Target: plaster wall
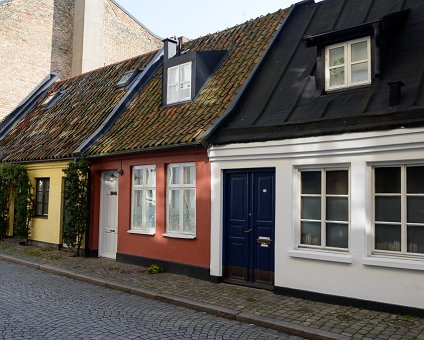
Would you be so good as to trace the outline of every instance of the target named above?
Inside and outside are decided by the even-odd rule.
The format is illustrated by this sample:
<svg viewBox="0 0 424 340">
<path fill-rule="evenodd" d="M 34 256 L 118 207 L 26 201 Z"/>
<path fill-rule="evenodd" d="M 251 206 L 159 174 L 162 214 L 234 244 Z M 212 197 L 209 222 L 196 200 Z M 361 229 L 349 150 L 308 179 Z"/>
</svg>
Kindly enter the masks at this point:
<svg viewBox="0 0 424 340">
<path fill-rule="evenodd" d="M 223 227 L 222 222 L 223 194 L 222 181 L 224 169 L 273 167 L 276 173 L 275 250 L 275 285 L 281 287 L 418 308 L 424 308 L 424 256 L 416 258 L 372 254 L 372 187 L 371 174 L 373 164 L 424 164 L 424 129 L 401 129 L 392 131 L 368 133 L 361 133 L 258 143 L 237 144 L 213 147 L 209 151 L 211 166 L 211 275 L 222 276 Z M 336 252 L 307 249 L 298 247 L 299 231 L 299 183 L 298 168 L 311 166 L 318 168 L 333 166 L 347 167 L 350 172 L 350 224 L 349 247 L 348 252 Z"/>
<path fill-rule="evenodd" d="M 98 249 L 99 243 L 99 225 L 101 181 L 101 172 L 119 169 L 123 169 L 123 175 L 119 176 L 118 211 L 118 253 L 166 261 L 203 268 L 209 268 L 210 260 L 210 167 L 205 149 L 188 149 L 190 150 L 140 154 L 136 156 L 93 161 L 90 167 L 92 176 L 92 207 L 89 240 L 90 251 Z M 171 163 L 184 163 L 187 162 L 194 162 L 196 166 L 196 239 L 186 239 L 163 236 L 166 232 L 166 210 L 167 200 L 166 175 L 167 165 Z M 154 235 L 130 233 L 131 225 L 131 183 L 132 167 L 139 165 L 152 165 L 156 165 L 156 231 Z"/>
<path fill-rule="evenodd" d="M 63 171 L 67 166 L 69 162 L 50 162 L 40 163 L 42 162 L 25 165 L 32 184 L 35 188 L 37 178 L 50 178 L 50 183 L 48 217 L 33 217 L 30 238 L 32 240 L 57 245 L 62 245 L 62 227 L 63 205 L 63 181 L 64 175 Z"/>
</svg>

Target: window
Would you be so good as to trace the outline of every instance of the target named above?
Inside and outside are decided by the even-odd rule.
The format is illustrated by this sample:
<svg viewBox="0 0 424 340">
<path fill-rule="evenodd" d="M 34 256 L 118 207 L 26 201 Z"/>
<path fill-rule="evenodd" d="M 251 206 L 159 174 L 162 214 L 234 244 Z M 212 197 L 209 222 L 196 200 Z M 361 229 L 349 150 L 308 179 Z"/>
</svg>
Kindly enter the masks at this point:
<svg viewBox="0 0 424 340">
<path fill-rule="evenodd" d="M 167 234 L 171 235 L 173 234 L 188 235 L 195 236 L 196 230 L 196 171 L 194 163 L 183 163 L 179 164 L 172 164 L 168 165 L 167 198 Z"/>
<path fill-rule="evenodd" d="M 381 252 L 401 254 L 424 254 L 424 166 L 409 166 L 403 165 L 400 166 L 374 167 L 374 221 L 375 242 L 374 246 L 376 252 Z"/>
<path fill-rule="evenodd" d="M 170 104 L 185 101 L 191 99 L 191 83 L 192 63 L 188 62 L 177 66 L 168 68 L 167 85 L 167 104 Z"/>
<path fill-rule="evenodd" d="M 300 170 L 300 184 L 301 188 L 300 203 L 300 245 L 303 247 L 347 249 L 349 242 L 348 238 L 349 232 L 349 189 L 348 170 Z"/>
<path fill-rule="evenodd" d="M 41 179 L 36 179 L 36 206 L 35 215 L 38 216 L 47 217 L 48 215 L 48 207 L 49 195 L 50 179 L 48 178 L 39 178 Z"/>
<path fill-rule="evenodd" d="M 133 168 L 132 179 L 132 218 L 131 231 L 152 234 L 155 232 L 156 226 L 156 170 L 155 166 L 137 166 Z"/>
<path fill-rule="evenodd" d="M 136 74 L 136 71 L 134 70 L 128 70 L 119 81 L 116 86 L 119 88 L 127 86 L 133 79 Z"/>
<path fill-rule="evenodd" d="M 326 47 L 325 64 L 325 89 L 330 90 L 339 89 L 372 83 L 371 82 L 370 44 L 370 38 L 368 37 Z"/>
</svg>

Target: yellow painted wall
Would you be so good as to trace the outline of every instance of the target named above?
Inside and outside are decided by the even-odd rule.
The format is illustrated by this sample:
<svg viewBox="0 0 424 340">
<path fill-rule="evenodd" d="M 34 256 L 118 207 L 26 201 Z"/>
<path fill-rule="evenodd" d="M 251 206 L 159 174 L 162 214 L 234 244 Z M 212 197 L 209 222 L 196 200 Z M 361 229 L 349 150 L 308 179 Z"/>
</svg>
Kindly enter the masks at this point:
<svg viewBox="0 0 424 340">
<path fill-rule="evenodd" d="M 48 211 L 48 217 L 33 217 L 32 222 L 31 234 L 30 239 L 37 241 L 45 242 L 53 244 L 62 244 L 62 223 L 63 201 L 63 178 L 65 174 L 62 170 L 66 168 L 69 162 L 45 162 L 26 164 L 25 166 L 28 172 L 29 177 L 34 187 L 34 196 L 35 192 L 36 178 L 50 178 L 49 204 Z"/>
</svg>

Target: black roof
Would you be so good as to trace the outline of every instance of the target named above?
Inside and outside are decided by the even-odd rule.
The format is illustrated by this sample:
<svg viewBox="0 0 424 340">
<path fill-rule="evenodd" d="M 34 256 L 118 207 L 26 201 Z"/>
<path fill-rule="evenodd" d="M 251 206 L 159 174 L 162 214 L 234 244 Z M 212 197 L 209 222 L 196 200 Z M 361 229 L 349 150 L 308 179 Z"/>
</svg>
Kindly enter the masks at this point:
<svg viewBox="0 0 424 340">
<path fill-rule="evenodd" d="M 345 132 L 377 130 L 424 125 L 424 0 L 325 0 L 318 3 L 307 1 L 291 13 L 285 26 L 247 90 L 227 120 L 213 133 L 209 140 L 213 144 L 260 141 L 343 133 Z M 325 45 L 371 35 L 372 81 L 371 85 L 339 91 L 325 92 L 321 75 L 324 56 L 320 57 Z M 390 103 L 388 83 L 402 82 L 400 102 L 396 104 Z"/>
</svg>

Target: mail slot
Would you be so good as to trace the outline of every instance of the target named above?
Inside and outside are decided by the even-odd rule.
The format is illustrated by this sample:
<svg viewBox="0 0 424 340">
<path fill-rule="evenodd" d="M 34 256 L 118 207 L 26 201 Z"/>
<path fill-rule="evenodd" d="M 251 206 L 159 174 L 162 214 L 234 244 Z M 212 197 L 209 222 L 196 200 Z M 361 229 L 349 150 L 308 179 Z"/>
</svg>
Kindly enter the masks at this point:
<svg viewBox="0 0 424 340">
<path fill-rule="evenodd" d="M 272 241 L 270 237 L 265 237 L 259 236 L 257 239 L 257 243 L 260 244 L 261 247 L 268 247 L 271 243 Z"/>
</svg>

